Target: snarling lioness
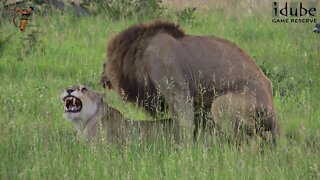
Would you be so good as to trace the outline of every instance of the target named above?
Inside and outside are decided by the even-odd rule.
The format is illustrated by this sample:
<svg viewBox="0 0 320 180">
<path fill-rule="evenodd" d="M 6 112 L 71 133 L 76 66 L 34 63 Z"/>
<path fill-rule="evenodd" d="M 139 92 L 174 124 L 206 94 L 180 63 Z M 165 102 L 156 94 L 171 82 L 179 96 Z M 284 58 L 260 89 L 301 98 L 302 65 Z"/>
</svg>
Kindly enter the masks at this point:
<svg viewBox="0 0 320 180">
<path fill-rule="evenodd" d="M 87 138 L 88 140 L 92 140 L 97 134 L 102 135 L 109 141 L 122 141 L 130 136 L 137 135 L 145 137 L 151 137 L 151 135 L 162 135 L 162 133 L 168 135 L 172 134 L 173 135 L 178 132 L 172 120 L 150 121 L 135 121 L 124 118 L 119 111 L 109 106 L 104 100 L 105 94 L 95 91 L 88 87 L 81 85 L 75 85 L 64 90 L 61 96 L 61 98 L 64 104 L 64 118 L 72 121 L 78 132 L 78 136 Z"/>
</svg>

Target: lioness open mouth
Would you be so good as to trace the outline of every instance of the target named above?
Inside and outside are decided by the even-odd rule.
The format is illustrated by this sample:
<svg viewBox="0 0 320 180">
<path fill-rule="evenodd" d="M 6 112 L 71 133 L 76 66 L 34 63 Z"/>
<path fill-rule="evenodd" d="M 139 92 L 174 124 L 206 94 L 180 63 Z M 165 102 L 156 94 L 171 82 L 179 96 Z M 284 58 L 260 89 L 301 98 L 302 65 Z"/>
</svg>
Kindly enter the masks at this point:
<svg viewBox="0 0 320 180">
<path fill-rule="evenodd" d="M 75 113 L 80 112 L 81 108 L 82 108 L 82 104 L 81 100 L 76 97 L 72 96 L 67 96 L 63 99 L 64 103 L 64 108 L 65 112 L 70 112 Z"/>
</svg>

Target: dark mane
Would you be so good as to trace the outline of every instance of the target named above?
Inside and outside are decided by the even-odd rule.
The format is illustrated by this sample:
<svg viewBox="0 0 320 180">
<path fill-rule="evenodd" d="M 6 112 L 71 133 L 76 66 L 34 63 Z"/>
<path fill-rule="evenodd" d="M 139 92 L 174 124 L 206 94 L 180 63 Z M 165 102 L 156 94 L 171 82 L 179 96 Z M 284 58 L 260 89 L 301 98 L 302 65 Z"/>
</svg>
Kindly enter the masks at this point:
<svg viewBox="0 0 320 180">
<path fill-rule="evenodd" d="M 125 92 L 132 92 L 131 97 L 135 97 L 140 93 L 135 91 L 137 86 L 143 86 L 139 80 L 144 75 L 138 73 L 148 72 L 147 67 L 143 65 L 142 58 L 146 48 L 148 46 L 150 39 L 159 33 L 166 33 L 176 39 L 184 37 L 185 35 L 184 31 L 181 29 L 179 25 L 171 22 L 163 21 L 158 20 L 148 24 L 142 24 L 134 25 L 119 33 L 113 37 L 110 41 L 108 45 L 107 52 L 107 58 L 104 65 L 104 69 L 110 69 L 109 73 L 113 73 L 117 83 L 120 82 L 116 86 L 124 88 L 126 86 Z M 103 73 L 101 77 L 101 82 L 109 78 Z M 139 91 L 144 91 L 140 87 Z M 111 70 L 114 72 L 110 72 Z"/>
<path fill-rule="evenodd" d="M 145 50 L 140 48 L 145 48 L 148 42 L 148 40 L 154 36 L 159 33 L 166 33 L 177 39 L 183 37 L 185 34 L 178 24 L 175 24 L 171 22 L 163 21 L 158 20 L 149 24 L 142 24 L 134 25 L 123 31 L 114 37 L 112 39 L 108 45 L 108 50 L 107 48 L 108 56 L 114 53 L 124 55 L 126 51 L 132 48 L 136 48 L 135 49 L 143 52 Z"/>
<path fill-rule="evenodd" d="M 142 24 L 134 25 L 121 32 L 112 39 L 108 45 L 108 54 L 118 50 L 119 46 L 122 48 L 128 48 L 132 45 L 140 44 L 141 42 L 139 41 L 143 40 L 143 42 L 147 43 L 145 40 L 150 38 L 154 36 L 159 33 L 166 33 L 170 35 L 175 38 L 180 38 L 184 36 L 185 34 L 178 24 L 175 24 L 171 22 L 163 21 L 158 20 L 149 24 Z"/>
</svg>

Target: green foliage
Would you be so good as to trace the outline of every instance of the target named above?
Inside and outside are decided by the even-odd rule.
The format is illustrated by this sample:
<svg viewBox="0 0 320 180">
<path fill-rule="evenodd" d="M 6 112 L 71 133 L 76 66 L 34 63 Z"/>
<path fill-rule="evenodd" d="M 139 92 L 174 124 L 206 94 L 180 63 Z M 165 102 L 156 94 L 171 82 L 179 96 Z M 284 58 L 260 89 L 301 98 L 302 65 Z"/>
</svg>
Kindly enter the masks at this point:
<svg viewBox="0 0 320 180">
<path fill-rule="evenodd" d="M 196 8 L 193 8 L 189 7 L 177 12 L 177 17 L 179 22 L 186 24 L 192 24 L 194 22 L 195 18 L 195 14 L 194 14 L 196 10 Z"/>
<path fill-rule="evenodd" d="M 2 57 L 5 45 L 8 43 L 13 34 L 6 36 L 6 37 L 2 34 L 0 34 L 0 59 L 1 61 L 1 57 Z"/>
<path fill-rule="evenodd" d="M 166 16 L 166 8 L 162 6 L 161 1 L 162 0 L 136 0 L 132 1 L 128 0 L 104 0 L 102 1 L 94 1 L 95 5 L 97 6 L 97 10 L 96 14 L 106 14 L 108 18 L 115 20 L 118 20 L 128 18 L 140 18 L 145 17 L 154 18 L 158 18 Z"/>
<path fill-rule="evenodd" d="M 311 78 L 307 78 L 303 76 L 296 76 L 292 73 L 292 69 L 289 65 L 285 65 L 275 66 L 271 64 L 268 65 L 265 61 L 260 64 L 261 68 L 265 74 L 273 83 L 273 92 L 280 95 L 281 96 L 296 96 L 304 89 L 313 85 L 313 82 Z"/>
<path fill-rule="evenodd" d="M 26 34 L 25 36 L 21 37 L 21 45 L 20 43 L 21 48 L 20 53 L 20 57 L 18 57 L 18 60 L 23 60 L 23 58 L 27 55 L 29 55 L 33 53 L 37 50 L 44 52 L 44 48 L 42 46 L 41 42 L 39 41 L 39 37 L 40 33 L 37 30 L 33 29 L 32 28 L 31 32 Z"/>
</svg>

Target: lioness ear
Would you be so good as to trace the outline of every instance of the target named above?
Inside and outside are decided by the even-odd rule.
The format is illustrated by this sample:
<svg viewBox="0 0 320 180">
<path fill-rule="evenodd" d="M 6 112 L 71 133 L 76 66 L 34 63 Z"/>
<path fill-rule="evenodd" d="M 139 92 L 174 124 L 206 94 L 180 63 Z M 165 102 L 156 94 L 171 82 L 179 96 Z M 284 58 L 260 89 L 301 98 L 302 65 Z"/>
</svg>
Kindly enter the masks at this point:
<svg viewBox="0 0 320 180">
<path fill-rule="evenodd" d="M 105 97 L 106 93 L 102 92 L 99 92 L 98 95 L 98 97 L 101 101 L 102 103 Z"/>
<path fill-rule="evenodd" d="M 100 81 L 103 86 L 103 88 L 108 88 L 108 90 L 111 90 L 112 89 L 112 85 L 111 82 L 105 73 L 104 71 L 101 75 Z M 104 70 L 106 65 L 106 64 L 102 65 L 104 66 Z"/>
<path fill-rule="evenodd" d="M 105 83 L 109 90 L 113 89 L 112 88 L 112 86 L 111 81 L 108 81 Z"/>
</svg>

